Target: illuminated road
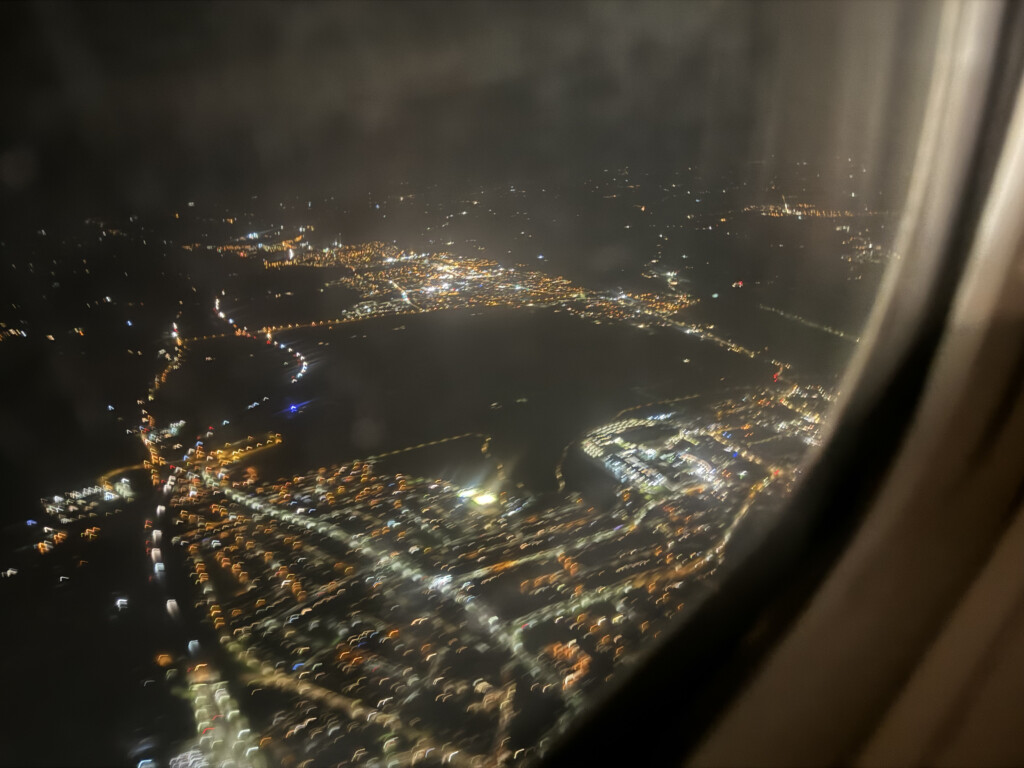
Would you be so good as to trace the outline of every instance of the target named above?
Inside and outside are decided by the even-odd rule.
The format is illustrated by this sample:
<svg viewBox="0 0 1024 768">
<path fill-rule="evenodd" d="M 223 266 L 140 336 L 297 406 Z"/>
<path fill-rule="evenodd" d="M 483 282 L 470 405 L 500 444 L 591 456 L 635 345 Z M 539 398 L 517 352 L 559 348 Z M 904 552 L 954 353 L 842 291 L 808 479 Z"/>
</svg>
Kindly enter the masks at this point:
<svg viewBox="0 0 1024 768">
<path fill-rule="evenodd" d="M 697 326 L 676 321 L 666 321 L 673 327 L 689 335 L 694 335 L 702 340 L 711 342 L 726 350 L 742 355 L 751 359 L 758 358 L 758 352 L 748 349 L 727 339 L 718 336 Z"/>
<path fill-rule="evenodd" d="M 255 737 L 240 714 L 236 703 L 229 693 L 226 683 L 207 672 L 208 665 L 200 664 L 190 673 L 189 698 L 196 724 L 196 748 L 214 765 L 234 765 L 243 767 L 263 768 L 266 764 Z"/>
<path fill-rule="evenodd" d="M 471 432 L 461 434 L 402 448 L 368 457 L 364 460 L 370 462 L 405 453 L 420 449 L 439 445 L 458 440 L 469 438 L 478 438 L 482 440 L 483 444 L 481 450 L 484 451 L 491 438 L 487 434 Z"/>
<path fill-rule="evenodd" d="M 415 746 L 411 751 L 390 753 L 387 757 L 392 761 L 397 760 L 397 765 L 409 765 L 416 754 L 427 750 L 436 751 L 442 755 L 442 762 L 464 768 L 480 768 L 490 763 L 485 757 L 451 749 L 446 745 L 438 745 L 429 734 L 406 725 L 397 714 L 385 713 L 358 700 L 347 697 L 307 681 L 298 681 L 282 673 L 250 673 L 242 675 L 242 681 L 249 684 L 256 684 L 272 687 L 315 700 L 334 709 L 344 712 L 351 719 L 377 723 L 402 735 Z"/>
<path fill-rule="evenodd" d="M 408 305 L 416 309 L 417 311 L 422 312 L 429 311 L 417 305 L 410 299 L 406 290 L 393 280 L 389 281 L 399 292 Z"/>
<path fill-rule="evenodd" d="M 126 466 L 111 470 L 100 476 L 97 480 L 97 485 L 103 486 L 109 482 L 111 478 L 117 475 L 132 471 L 144 469 L 147 467 L 142 463 Z"/>
</svg>

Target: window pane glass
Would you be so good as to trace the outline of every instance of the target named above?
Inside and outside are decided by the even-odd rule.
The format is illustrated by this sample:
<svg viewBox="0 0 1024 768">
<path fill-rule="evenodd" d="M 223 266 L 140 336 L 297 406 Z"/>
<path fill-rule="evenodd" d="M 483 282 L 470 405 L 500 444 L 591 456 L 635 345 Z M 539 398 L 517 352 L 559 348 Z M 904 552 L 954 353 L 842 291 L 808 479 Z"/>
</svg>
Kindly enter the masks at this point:
<svg viewBox="0 0 1024 768">
<path fill-rule="evenodd" d="M 10 610 L 4 657 L 14 708 L 4 726 L 19 762 L 161 765 L 507 765 L 538 760 L 557 736 L 714 590 L 742 547 L 777 521 L 840 394 L 837 390 L 890 261 L 932 68 L 939 3 L 585 3 L 14 6 L 2 9 L 6 100 L 0 135 L 0 252 L 1 463 L 5 479 L 0 591 Z"/>
</svg>

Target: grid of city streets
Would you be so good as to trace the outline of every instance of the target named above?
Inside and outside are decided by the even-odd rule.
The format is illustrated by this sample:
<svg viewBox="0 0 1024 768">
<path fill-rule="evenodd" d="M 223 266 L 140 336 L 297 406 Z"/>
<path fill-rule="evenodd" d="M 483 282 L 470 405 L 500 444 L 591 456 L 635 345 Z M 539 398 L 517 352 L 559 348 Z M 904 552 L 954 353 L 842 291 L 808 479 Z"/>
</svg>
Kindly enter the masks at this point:
<svg viewBox="0 0 1024 768">
<path fill-rule="evenodd" d="M 791 384 L 628 414 L 585 435 L 579 447 L 623 484 L 617 503 L 602 512 L 571 492 L 555 505 L 542 505 L 510 488 L 463 488 L 443 478 L 385 473 L 370 460 L 354 460 L 263 484 L 241 469 L 253 452 L 276 450 L 282 438 L 272 433 L 214 449 L 199 441 L 170 472 L 164 488 L 172 540 L 194 585 L 195 606 L 212 629 L 218 648 L 194 647 L 187 669 L 197 712 L 197 747 L 174 758 L 179 765 L 223 754 L 252 765 L 296 755 L 311 765 L 378 757 L 386 764 L 498 765 L 535 757 L 583 705 L 699 597 L 727 554 L 730 536 L 747 513 L 788 490 L 804 448 L 814 442 L 828 393 Z M 239 716 L 221 677 L 231 676 L 269 725 L 256 735 Z"/>
</svg>

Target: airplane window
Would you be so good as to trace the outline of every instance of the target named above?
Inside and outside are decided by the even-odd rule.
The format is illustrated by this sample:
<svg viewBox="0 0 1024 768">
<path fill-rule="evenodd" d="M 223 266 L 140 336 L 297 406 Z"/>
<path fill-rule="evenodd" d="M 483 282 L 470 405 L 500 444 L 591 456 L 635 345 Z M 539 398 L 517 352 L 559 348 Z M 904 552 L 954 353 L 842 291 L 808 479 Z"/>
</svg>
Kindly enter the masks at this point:
<svg viewBox="0 0 1024 768">
<path fill-rule="evenodd" d="M 941 3 L 585 3 L 5 5 L 2 10 L 5 109 L 0 118 L 0 359 L 3 365 L 0 593 L 7 609 L 3 653 L 9 755 L 15 764 L 479 766 L 533 764 L 712 595 L 781 518 L 827 436 L 845 374 L 891 266 L 936 57 Z"/>
</svg>

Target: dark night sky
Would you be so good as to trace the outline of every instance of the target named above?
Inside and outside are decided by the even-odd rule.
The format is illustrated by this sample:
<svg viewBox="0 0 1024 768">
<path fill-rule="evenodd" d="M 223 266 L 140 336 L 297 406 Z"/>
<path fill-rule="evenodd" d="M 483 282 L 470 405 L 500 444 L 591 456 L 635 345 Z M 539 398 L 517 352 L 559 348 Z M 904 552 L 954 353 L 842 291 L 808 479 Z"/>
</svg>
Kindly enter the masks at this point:
<svg viewBox="0 0 1024 768">
<path fill-rule="evenodd" d="M 0 190 L 9 209 L 79 208 L 106 204 L 158 209 L 187 198 L 229 200 L 256 193 L 267 195 L 352 193 L 401 181 L 451 183 L 521 180 L 541 173 L 555 181 L 610 163 L 666 168 L 698 163 L 711 169 L 771 156 L 821 161 L 841 153 L 888 165 L 878 137 L 904 128 L 916 108 L 902 97 L 921 77 L 930 55 L 913 41 L 926 34 L 930 15 L 920 3 L 688 3 L 663 1 L 650 3 L 475 3 L 145 4 L 3 5 L 0 9 L 4 103 L 0 121 Z"/>
</svg>

